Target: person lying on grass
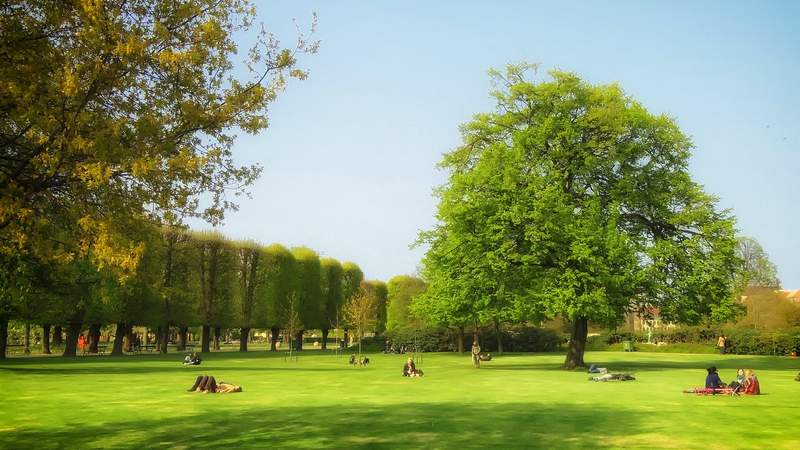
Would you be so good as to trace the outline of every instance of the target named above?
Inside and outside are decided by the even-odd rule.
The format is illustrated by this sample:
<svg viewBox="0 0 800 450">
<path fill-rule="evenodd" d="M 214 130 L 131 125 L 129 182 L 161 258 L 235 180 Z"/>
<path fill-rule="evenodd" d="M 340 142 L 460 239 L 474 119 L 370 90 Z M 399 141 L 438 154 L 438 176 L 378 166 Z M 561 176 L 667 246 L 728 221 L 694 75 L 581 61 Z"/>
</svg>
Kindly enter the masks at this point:
<svg viewBox="0 0 800 450">
<path fill-rule="evenodd" d="M 600 382 L 617 381 L 630 381 L 635 380 L 635 377 L 629 374 L 625 373 L 615 373 L 611 374 L 607 373 L 603 373 L 605 374 L 599 376 L 593 377 L 589 377 L 590 381 Z"/>
<path fill-rule="evenodd" d="M 217 393 L 225 393 L 242 392 L 242 387 L 221 381 L 218 384 L 213 376 L 207 376 L 201 375 L 196 378 L 194 385 L 187 391 L 192 392 Z"/>
<path fill-rule="evenodd" d="M 402 376 L 407 377 L 421 377 L 424 375 L 421 369 L 417 369 L 414 363 L 412 358 L 408 358 L 403 368 Z"/>
</svg>

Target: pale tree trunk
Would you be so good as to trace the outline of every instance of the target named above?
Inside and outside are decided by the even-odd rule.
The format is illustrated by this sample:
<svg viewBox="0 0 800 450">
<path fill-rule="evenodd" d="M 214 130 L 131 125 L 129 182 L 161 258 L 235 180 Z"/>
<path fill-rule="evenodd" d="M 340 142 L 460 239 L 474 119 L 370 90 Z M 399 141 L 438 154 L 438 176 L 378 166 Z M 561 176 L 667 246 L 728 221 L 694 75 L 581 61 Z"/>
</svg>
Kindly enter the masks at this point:
<svg viewBox="0 0 800 450">
<path fill-rule="evenodd" d="M 250 333 L 250 327 L 242 327 L 240 330 L 240 345 L 239 352 L 248 352 L 248 344 Z"/>
<path fill-rule="evenodd" d="M 221 327 L 215 327 L 214 329 L 213 344 L 213 348 L 216 352 L 220 350 L 220 343 Z"/>
<path fill-rule="evenodd" d="M 588 333 L 588 319 L 584 317 L 579 317 L 574 320 L 572 326 L 570 339 L 564 367 L 568 369 L 572 369 L 582 367 L 584 366 L 584 355 Z"/>
<path fill-rule="evenodd" d="M 24 342 L 23 350 L 24 354 L 28 355 L 31 353 L 30 344 L 31 340 L 30 338 L 31 332 L 31 328 L 29 323 L 25 323 L 24 328 L 24 339 L 23 344 Z"/>
<path fill-rule="evenodd" d="M 42 354 L 51 354 L 50 345 L 50 338 L 51 324 L 42 324 Z"/>
</svg>

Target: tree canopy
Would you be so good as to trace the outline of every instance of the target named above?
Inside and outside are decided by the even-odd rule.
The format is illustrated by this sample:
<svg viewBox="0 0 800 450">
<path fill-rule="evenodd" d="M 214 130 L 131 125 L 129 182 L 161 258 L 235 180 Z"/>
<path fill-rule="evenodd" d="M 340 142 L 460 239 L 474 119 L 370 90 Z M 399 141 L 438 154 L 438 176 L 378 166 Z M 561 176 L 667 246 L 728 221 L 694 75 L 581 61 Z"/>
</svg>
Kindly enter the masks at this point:
<svg viewBox="0 0 800 450">
<path fill-rule="evenodd" d="M 496 111 L 475 115 L 472 121 L 462 126 L 463 144 L 445 155 L 440 165 L 450 173 L 447 183 L 439 189 L 438 225 L 420 238 L 431 246 L 423 261 L 423 271 L 435 302 L 456 307 L 427 307 L 432 311 L 445 311 L 454 318 L 502 312 L 521 320 L 560 316 L 574 323 L 566 367 L 582 366 L 588 320 L 609 324 L 619 322 L 626 310 L 659 308 L 665 320 L 694 323 L 704 318 L 727 319 L 733 312 L 733 276 L 736 268 L 734 219 L 689 176 L 688 163 L 692 144 L 669 116 L 651 114 L 617 85 L 591 85 L 570 72 L 551 71 L 548 79 L 536 81 L 527 76 L 536 67 L 523 64 L 508 66 L 506 73 L 494 72 Z"/>
</svg>

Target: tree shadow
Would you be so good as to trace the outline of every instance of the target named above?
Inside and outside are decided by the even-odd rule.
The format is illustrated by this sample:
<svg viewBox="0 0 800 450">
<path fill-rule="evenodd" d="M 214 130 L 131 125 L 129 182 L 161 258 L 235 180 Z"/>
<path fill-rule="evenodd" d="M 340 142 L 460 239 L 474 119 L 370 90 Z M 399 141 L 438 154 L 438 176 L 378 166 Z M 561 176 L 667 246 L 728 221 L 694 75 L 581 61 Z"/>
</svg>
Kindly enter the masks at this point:
<svg viewBox="0 0 800 450">
<path fill-rule="evenodd" d="M 83 424 L 55 429 L 44 429 L 45 425 L 0 433 L 0 447 L 5 448 L 170 448 L 424 448 L 520 448 L 614 447 L 627 436 L 643 432 L 642 425 L 634 411 L 618 406 L 595 407 L 567 404 L 413 403 L 398 405 L 348 405 L 346 398 L 340 407 L 330 408 L 272 405 L 233 412 L 212 410 L 175 417 L 159 417 L 158 411 L 153 411 L 153 416 L 109 423 Z M 212 408 L 235 399 L 207 397 Z M 248 396 L 244 393 L 227 395 Z"/>
</svg>

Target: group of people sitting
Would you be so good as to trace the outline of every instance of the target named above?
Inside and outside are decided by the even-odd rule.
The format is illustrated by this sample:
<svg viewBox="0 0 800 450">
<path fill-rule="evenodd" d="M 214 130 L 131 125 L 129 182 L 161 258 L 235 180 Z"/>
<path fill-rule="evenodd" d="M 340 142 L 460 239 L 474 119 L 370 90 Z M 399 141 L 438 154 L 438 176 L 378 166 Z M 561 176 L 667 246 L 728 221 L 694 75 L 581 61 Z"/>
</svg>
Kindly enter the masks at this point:
<svg viewBox="0 0 800 450">
<path fill-rule="evenodd" d="M 183 365 L 200 365 L 202 360 L 200 356 L 197 352 L 192 352 L 188 354 L 187 354 L 185 358 L 184 357 Z"/>
<path fill-rule="evenodd" d="M 406 362 L 403 367 L 402 374 L 405 377 L 421 377 L 425 375 L 422 370 L 417 368 L 412 358 L 408 358 Z"/>
<path fill-rule="evenodd" d="M 750 395 L 760 395 L 760 386 L 759 381 L 755 373 L 752 369 L 737 369 L 737 373 L 735 379 L 728 384 L 720 378 L 717 367 L 713 366 L 706 369 L 707 373 L 704 387 L 685 390 L 686 393 L 694 393 L 700 395 L 707 395 L 724 394 L 737 395 L 741 394 Z"/>
<path fill-rule="evenodd" d="M 353 365 L 364 366 L 368 365 L 370 361 L 368 357 L 364 356 L 357 358 L 356 355 L 352 354 L 351 355 L 349 359 L 349 364 Z"/>
<path fill-rule="evenodd" d="M 408 352 L 412 353 L 416 352 L 416 348 L 414 344 L 396 344 L 391 341 L 387 341 L 383 353 L 386 354 L 404 354 Z"/>
<path fill-rule="evenodd" d="M 188 391 L 191 392 L 216 393 L 227 393 L 242 392 L 242 387 L 237 385 L 232 384 L 221 381 L 218 384 L 213 376 L 199 375 L 192 386 Z"/>
</svg>

